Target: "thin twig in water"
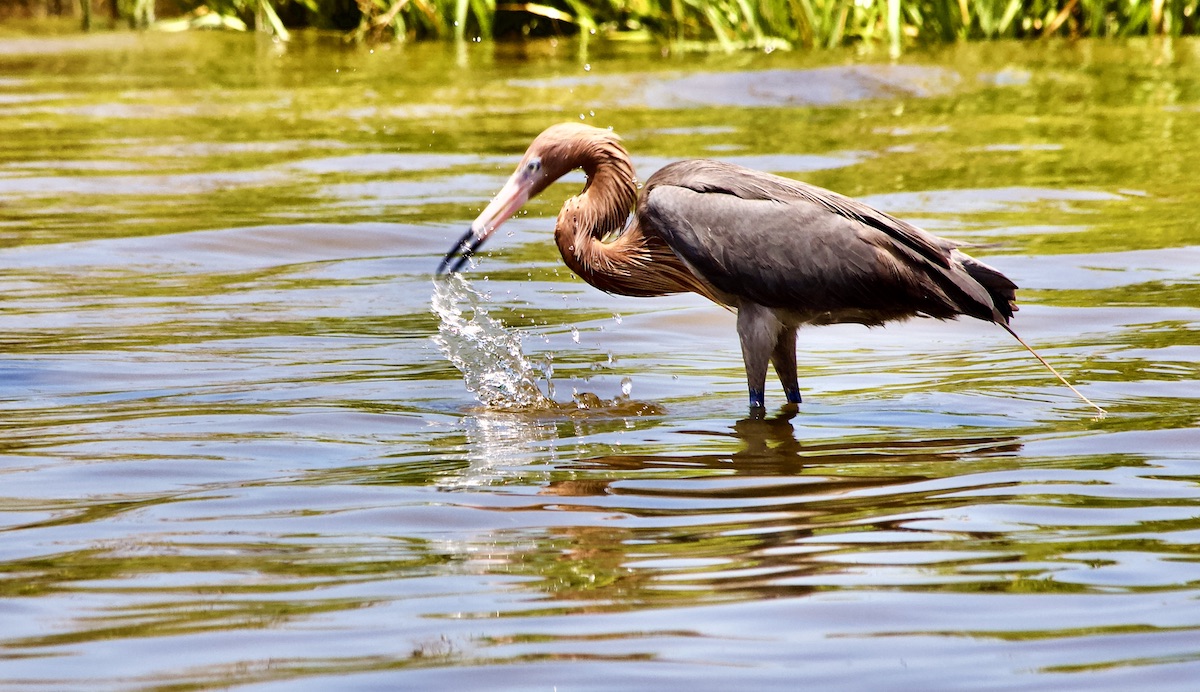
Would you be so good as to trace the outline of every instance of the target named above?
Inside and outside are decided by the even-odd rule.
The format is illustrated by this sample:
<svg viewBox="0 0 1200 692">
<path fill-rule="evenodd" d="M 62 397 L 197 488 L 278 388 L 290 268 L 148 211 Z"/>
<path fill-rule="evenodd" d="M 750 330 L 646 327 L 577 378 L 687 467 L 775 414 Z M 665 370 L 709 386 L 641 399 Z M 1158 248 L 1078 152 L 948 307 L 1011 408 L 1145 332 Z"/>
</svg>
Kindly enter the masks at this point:
<svg viewBox="0 0 1200 692">
<path fill-rule="evenodd" d="M 1080 398 L 1098 411 L 1100 417 L 1107 415 L 1105 410 L 1090 400 L 1071 384 L 1047 361 L 1022 339 L 1012 328 L 1005 324 L 1001 323 L 999 324 L 1065 385 Z"/>
</svg>

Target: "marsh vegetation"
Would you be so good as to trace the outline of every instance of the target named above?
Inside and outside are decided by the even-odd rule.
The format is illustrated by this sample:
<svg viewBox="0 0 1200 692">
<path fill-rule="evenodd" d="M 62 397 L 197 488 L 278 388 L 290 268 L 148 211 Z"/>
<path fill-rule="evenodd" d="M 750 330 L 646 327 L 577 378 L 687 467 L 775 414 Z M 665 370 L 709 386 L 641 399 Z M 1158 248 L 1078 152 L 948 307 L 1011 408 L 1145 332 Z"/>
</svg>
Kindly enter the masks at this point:
<svg viewBox="0 0 1200 692">
<path fill-rule="evenodd" d="M 0 16 L 80 16 L 85 27 L 116 25 L 173 30 L 196 28 L 257 29 L 286 39 L 291 28 L 306 27 L 335 31 L 354 41 L 445 39 L 467 41 L 538 36 L 604 36 L 615 40 L 653 42 L 684 49 L 773 49 L 835 47 L 850 44 L 887 47 L 893 52 L 919 44 L 995 38 L 1172 36 L 1196 34 L 1199 0 L 756 0 L 546 0 L 535 2 L 496 0 L 169 0 L 156 3 L 152 0 L 7 0 L 0 4 Z"/>
</svg>

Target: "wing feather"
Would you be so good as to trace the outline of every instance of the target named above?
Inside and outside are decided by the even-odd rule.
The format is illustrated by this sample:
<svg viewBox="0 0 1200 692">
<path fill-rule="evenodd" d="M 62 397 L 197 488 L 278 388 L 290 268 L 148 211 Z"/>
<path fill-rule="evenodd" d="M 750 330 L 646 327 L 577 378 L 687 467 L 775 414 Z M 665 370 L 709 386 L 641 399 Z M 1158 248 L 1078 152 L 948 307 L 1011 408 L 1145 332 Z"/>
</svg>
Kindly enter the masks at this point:
<svg viewBox="0 0 1200 692">
<path fill-rule="evenodd" d="M 687 161 L 666 166 L 649 179 L 637 211 L 641 223 L 661 234 L 679 257 L 721 291 L 771 307 L 832 315 L 832 321 L 858 321 L 874 323 L 918 313 L 947 318 L 962 312 L 989 321 L 1006 322 L 988 291 L 955 261 L 955 244 L 852 199 L 797 181 L 715 161 Z"/>
</svg>

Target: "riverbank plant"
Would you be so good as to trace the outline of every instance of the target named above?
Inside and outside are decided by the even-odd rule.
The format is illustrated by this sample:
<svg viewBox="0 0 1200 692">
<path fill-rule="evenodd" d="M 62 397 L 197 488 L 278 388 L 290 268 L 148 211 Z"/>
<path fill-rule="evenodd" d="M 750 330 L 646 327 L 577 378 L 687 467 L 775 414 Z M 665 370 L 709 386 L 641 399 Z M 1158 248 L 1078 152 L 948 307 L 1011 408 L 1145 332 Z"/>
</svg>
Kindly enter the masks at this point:
<svg viewBox="0 0 1200 692">
<path fill-rule="evenodd" d="M 1080 36 L 1105 37 L 1155 34 L 1180 35 L 1197 34 L 1200 0 L 545 0 L 532 3 L 515 0 L 162 0 L 81 0 L 85 26 L 92 24 L 95 9 L 138 26 L 177 29 L 200 27 L 236 28 L 248 24 L 286 39 L 288 27 L 311 26 L 342 31 L 352 41 L 438 39 L 483 40 L 495 37 L 578 34 L 589 36 L 601 34 L 617 39 L 659 41 L 680 45 L 712 45 L 723 49 L 829 47 L 858 42 L 887 44 L 896 52 L 905 45 L 975 39 Z M 25 0 L 24 8 L 44 2 L 46 14 L 54 7 L 69 12 L 76 6 L 57 0 Z M 0 17 L 4 6 L 13 0 L 0 0 Z M 171 18 L 155 22 L 156 14 Z"/>
</svg>

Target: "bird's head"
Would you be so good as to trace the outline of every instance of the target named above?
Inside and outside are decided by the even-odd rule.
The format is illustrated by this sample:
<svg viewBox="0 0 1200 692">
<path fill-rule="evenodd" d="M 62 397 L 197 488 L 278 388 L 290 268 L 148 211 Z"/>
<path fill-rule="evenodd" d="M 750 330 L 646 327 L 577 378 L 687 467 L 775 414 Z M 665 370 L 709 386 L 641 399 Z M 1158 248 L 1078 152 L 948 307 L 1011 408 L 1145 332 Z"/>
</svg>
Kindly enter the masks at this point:
<svg viewBox="0 0 1200 692">
<path fill-rule="evenodd" d="M 436 273 L 458 272 L 486 240 L 527 202 L 545 189 L 556 180 L 572 170 L 587 165 L 588 154 L 598 144 L 615 144 L 619 149 L 619 137 L 609 130 L 597 128 L 580 123 L 562 123 L 547 128 L 531 143 L 514 172 L 502 188 L 443 259 Z"/>
</svg>

